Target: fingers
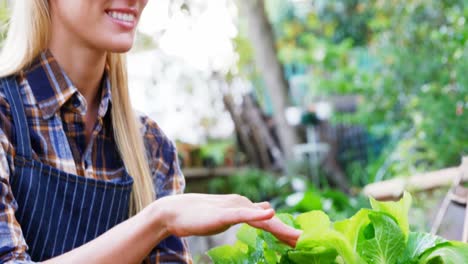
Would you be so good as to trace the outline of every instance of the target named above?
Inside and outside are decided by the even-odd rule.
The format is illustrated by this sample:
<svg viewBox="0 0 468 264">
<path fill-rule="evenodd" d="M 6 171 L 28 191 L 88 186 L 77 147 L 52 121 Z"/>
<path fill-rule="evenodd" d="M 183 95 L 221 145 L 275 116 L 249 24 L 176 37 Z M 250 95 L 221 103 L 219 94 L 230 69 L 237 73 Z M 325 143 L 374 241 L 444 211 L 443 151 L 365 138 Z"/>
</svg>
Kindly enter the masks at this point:
<svg viewBox="0 0 468 264">
<path fill-rule="evenodd" d="M 257 207 L 264 209 L 268 209 L 272 208 L 270 203 L 268 202 L 261 202 L 259 203 L 258 203 L 253 204 Z"/>
<path fill-rule="evenodd" d="M 297 240 L 302 233 L 303 232 L 287 225 L 282 222 L 277 218 L 273 218 L 273 219 L 267 221 L 263 221 L 250 223 L 249 224 L 255 227 L 260 228 L 271 233 L 277 237 L 278 239 L 285 240 Z"/>
<path fill-rule="evenodd" d="M 264 209 L 254 208 L 243 207 L 239 208 L 235 208 L 227 209 L 226 213 L 223 216 L 223 222 L 228 225 L 233 225 L 241 223 L 252 222 L 263 221 L 271 219 L 275 213 L 273 209 Z"/>
<path fill-rule="evenodd" d="M 254 227 L 259 228 L 271 233 L 281 241 L 295 248 L 296 243 L 298 239 L 302 233 L 302 231 L 298 230 L 283 223 L 276 217 L 266 221 L 250 222 L 248 224 Z"/>
<path fill-rule="evenodd" d="M 229 196 L 231 206 L 240 208 L 234 208 L 230 211 L 228 216 L 224 219 L 229 222 L 225 223 L 231 225 L 245 222 L 254 227 L 259 228 L 271 233 L 281 241 L 295 248 L 296 243 L 302 232 L 281 222 L 278 218 L 274 217 L 274 211 L 269 202 L 253 203 L 245 197 L 233 194 Z"/>
</svg>

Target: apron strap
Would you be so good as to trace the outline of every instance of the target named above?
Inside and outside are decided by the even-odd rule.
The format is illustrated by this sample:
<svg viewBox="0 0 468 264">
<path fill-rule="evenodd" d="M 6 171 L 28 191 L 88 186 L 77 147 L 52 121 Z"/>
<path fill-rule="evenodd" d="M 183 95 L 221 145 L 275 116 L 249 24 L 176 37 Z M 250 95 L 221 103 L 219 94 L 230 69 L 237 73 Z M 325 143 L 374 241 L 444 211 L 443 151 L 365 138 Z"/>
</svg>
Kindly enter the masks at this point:
<svg viewBox="0 0 468 264">
<path fill-rule="evenodd" d="M 19 87 L 15 76 L 11 76 L 13 77 L 2 78 L 1 83 L 7 99 L 10 105 L 11 111 L 13 118 L 13 123 L 15 128 L 16 142 L 16 152 L 21 156 L 27 158 L 32 158 L 32 149 L 30 139 L 29 129 L 23 103 L 22 98 L 19 91 Z"/>
</svg>

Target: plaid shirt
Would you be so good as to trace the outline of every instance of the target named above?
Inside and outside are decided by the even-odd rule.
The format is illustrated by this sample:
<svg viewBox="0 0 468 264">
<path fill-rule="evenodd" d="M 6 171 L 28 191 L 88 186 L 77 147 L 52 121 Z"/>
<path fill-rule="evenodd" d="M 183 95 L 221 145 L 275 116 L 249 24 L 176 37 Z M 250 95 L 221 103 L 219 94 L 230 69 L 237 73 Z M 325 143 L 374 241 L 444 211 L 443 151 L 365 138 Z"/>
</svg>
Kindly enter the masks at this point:
<svg viewBox="0 0 468 264">
<path fill-rule="evenodd" d="M 98 111 L 98 117 L 89 144 L 85 140 L 84 117 L 87 107 L 85 99 L 71 82 L 49 51 L 45 51 L 34 61 L 30 67 L 19 74 L 18 81 L 27 116 L 30 126 L 31 141 L 33 150 L 33 158 L 41 162 L 57 168 L 63 171 L 85 177 L 106 180 L 112 180 L 121 177 L 124 171 L 124 166 L 117 149 L 113 134 L 110 112 L 112 105 L 110 83 L 105 75 L 101 85 L 101 100 Z M 0 247 L 6 239 L 15 243 L 15 250 L 6 256 L 0 256 L 0 263 L 25 261 L 29 259 L 19 223 L 15 219 L 15 213 L 12 205 L 14 198 L 9 185 L 9 178 L 14 172 L 13 159 L 15 155 L 12 121 L 12 117 L 9 105 L 2 90 L 0 90 Z M 182 193 L 185 185 L 184 179 L 177 160 L 177 153 L 173 143 L 167 138 L 155 122 L 145 116 L 141 116 L 145 146 L 158 198 L 168 195 Z M 192 263 L 184 240 L 185 247 L 182 252 L 175 252 L 168 250 L 162 250 L 154 251 L 149 257 L 152 263 Z"/>
</svg>

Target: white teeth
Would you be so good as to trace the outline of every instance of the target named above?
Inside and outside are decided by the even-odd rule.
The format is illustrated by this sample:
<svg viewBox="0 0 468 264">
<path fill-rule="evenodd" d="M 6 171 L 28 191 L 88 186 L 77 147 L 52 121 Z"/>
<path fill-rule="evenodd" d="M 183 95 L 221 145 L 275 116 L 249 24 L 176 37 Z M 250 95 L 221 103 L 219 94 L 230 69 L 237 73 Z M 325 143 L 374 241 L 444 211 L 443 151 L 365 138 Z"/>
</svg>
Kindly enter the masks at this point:
<svg viewBox="0 0 468 264">
<path fill-rule="evenodd" d="M 112 18 L 127 22 L 133 22 L 135 20 L 135 16 L 132 14 L 119 12 L 113 11 L 107 13 L 112 17 Z"/>
</svg>

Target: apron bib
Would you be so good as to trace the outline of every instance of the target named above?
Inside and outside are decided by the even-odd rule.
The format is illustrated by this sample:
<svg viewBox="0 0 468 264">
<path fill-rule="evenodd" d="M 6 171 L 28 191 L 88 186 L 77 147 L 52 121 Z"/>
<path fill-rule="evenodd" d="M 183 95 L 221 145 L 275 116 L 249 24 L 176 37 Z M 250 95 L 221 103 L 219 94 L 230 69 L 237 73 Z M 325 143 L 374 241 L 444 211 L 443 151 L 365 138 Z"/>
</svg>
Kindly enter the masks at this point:
<svg viewBox="0 0 468 264">
<path fill-rule="evenodd" d="M 33 261 L 42 261 L 67 252 L 88 242 L 128 218 L 129 202 L 133 183 L 133 179 L 126 173 L 117 182 L 92 179 L 67 173 L 33 159 L 28 124 L 18 86 L 15 78 L 2 79 L 6 97 L 10 104 L 12 113 L 15 133 L 16 155 L 14 160 L 15 168 L 15 174 L 10 177 L 10 183 L 17 205 L 15 216 L 20 225 L 29 248 L 28 253 Z"/>
</svg>

